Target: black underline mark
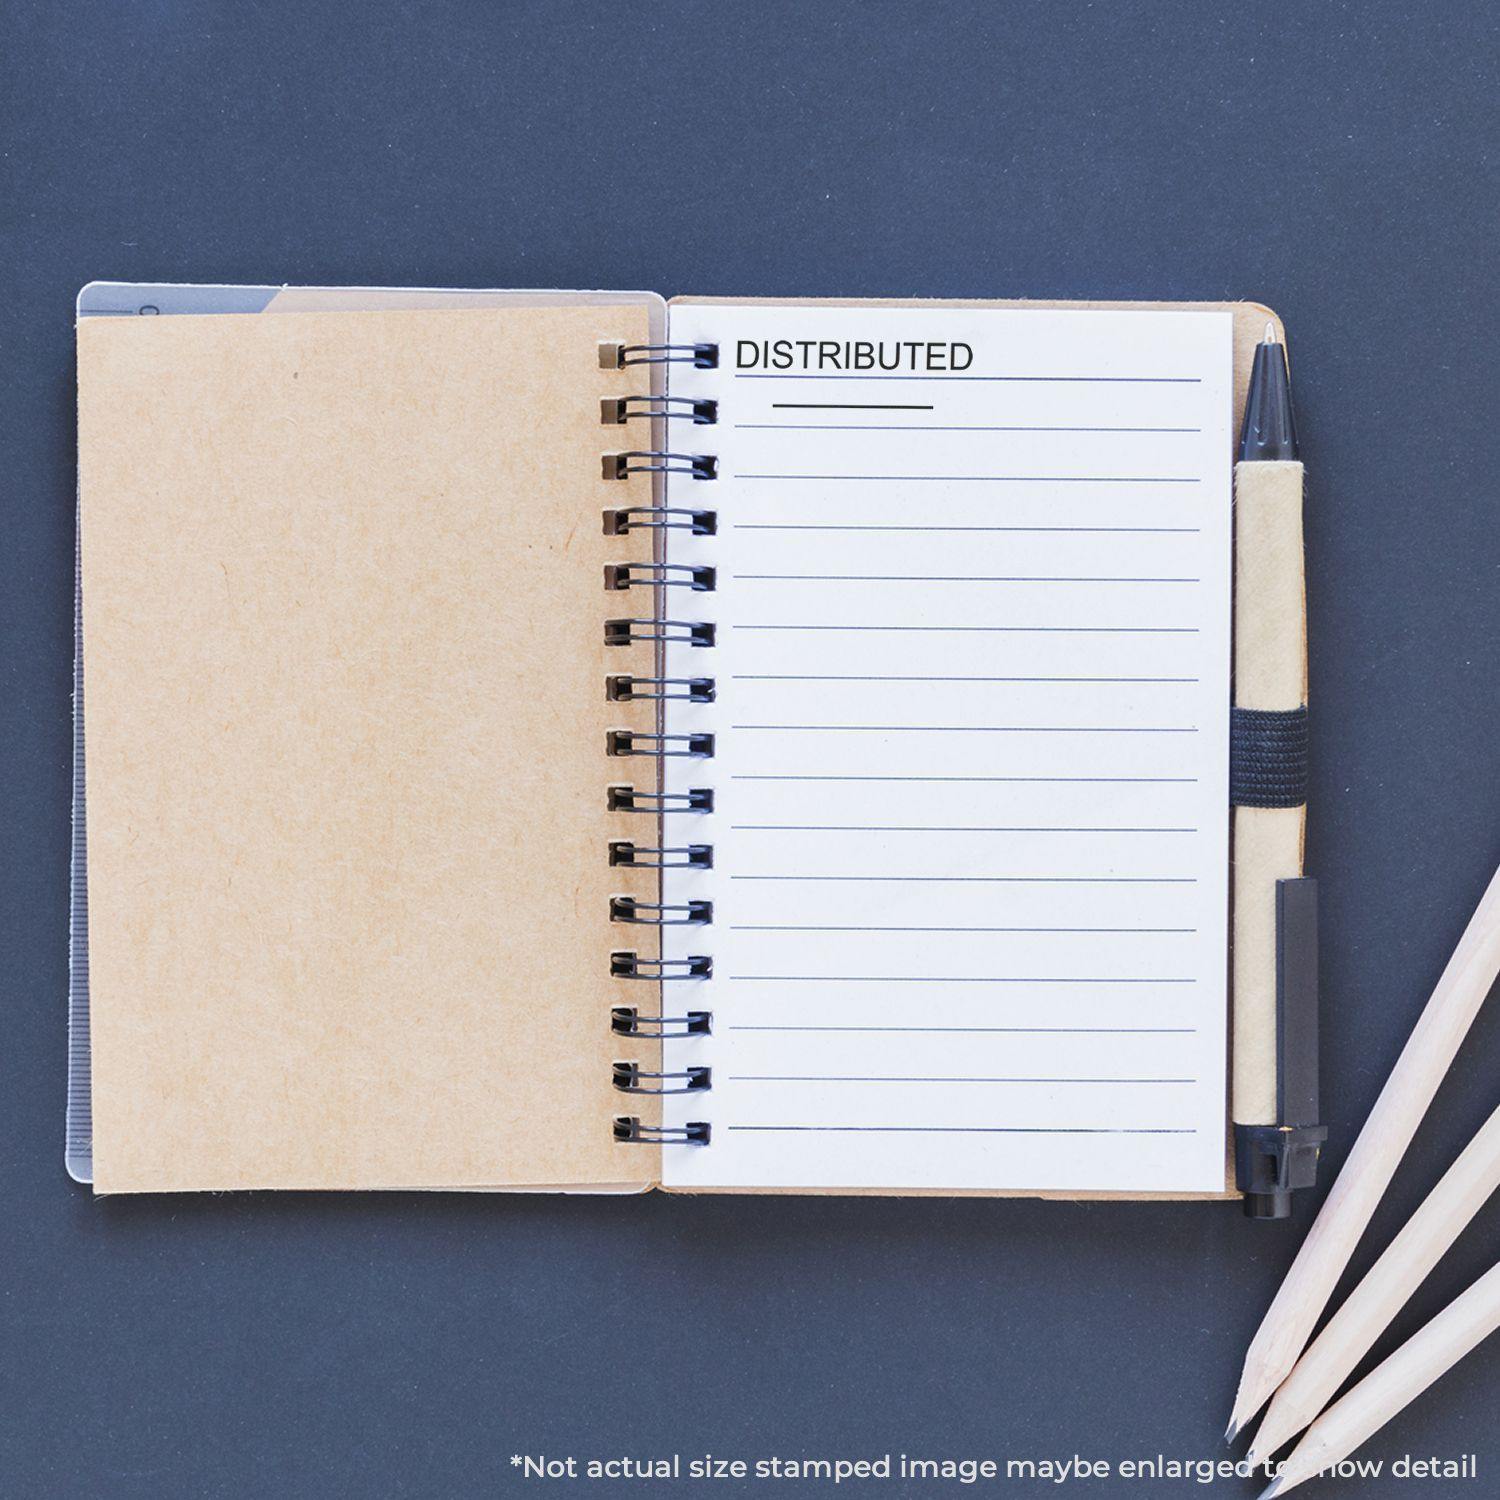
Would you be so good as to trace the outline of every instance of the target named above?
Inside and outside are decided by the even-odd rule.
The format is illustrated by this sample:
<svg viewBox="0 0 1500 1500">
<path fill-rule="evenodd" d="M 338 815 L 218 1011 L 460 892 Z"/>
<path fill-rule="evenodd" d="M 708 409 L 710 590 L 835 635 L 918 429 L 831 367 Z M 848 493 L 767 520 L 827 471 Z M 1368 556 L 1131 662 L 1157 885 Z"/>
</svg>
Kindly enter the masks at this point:
<svg viewBox="0 0 1500 1500">
<path fill-rule="evenodd" d="M 741 674 L 729 674 L 729 680 L 742 681 L 899 682 L 1007 683 L 1160 684 L 1186 684 L 1199 682 L 1198 677 L 1101 677 L 1079 676 L 1003 676 L 844 674 Z"/>
<path fill-rule="evenodd" d="M 1194 485 L 1202 483 L 1197 476 L 1097 476 L 1051 475 L 847 474 L 812 474 L 736 472 L 729 477 L 738 480 L 778 480 L 824 482 L 933 482 L 956 483 L 1091 484 L 1153 484 Z"/>
<path fill-rule="evenodd" d="M 914 926 L 868 925 L 862 926 L 782 924 L 729 924 L 729 930 L 766 932 L 943 933 L 1106 934 L 1193 934 L 1197 928 L 1145 927 L 1005 927 L 983 926 Z"/>
<path fill-rule="evenodd" d="M 912 732 L 947 733 L 992 733 L 1141 734 L 1193 734 L 1198 732 L 1196 727 L 1128 726 L 985 726 L 963 725 L 830 725 L 737 723 L 729 727 L 740 731 L 792 732 L 870 732 L 887 733 Z"/>
<path fill-rule="evenodd" d="M 1165 576 L 979 575 L 864 575 L 732 573 L 730 577 L 739 581 L 799 581 L 834 582 L 838 581 L 919 582 L 945 583 L 1078 584 L 1108 583 L 1121 584 L 1196 584 L 1202 581 L 1197 577 Z"/>
<path fill-rule="evenodd" d="M 1171 1128 L 1083 1127 L 1001 1127 L 979 1126 L 881 1126 L 730 1124 L 722 1128 L 731 1131 L 761 1132 L 842 1133 L 1003 1133 L 1033 1135 L 1196 1135 L 1196 1129 Z"/>
<path fill-rule="evenodd" d="M 1017 833 L 1149 834 L 1192 834 L 1198 832 L 1197 827 L 1104 827 L 1009 825 L 782 825 L 741 823 L 730 825 L 733 831 L 790 831 L 869 832 Z"/>
<path fill-rule="evenodd" d="M 835 380 L 947 381 L 1005 383 L 1139 383 L 1162 384 L 1202 384 L 1201 377 L 1119 377 L 1085 376 L 986 375 L 942 374 L 908 374 L 891 372 L 876 374 L 848 373 L 763 372 L 735 372 L 734 378 L 769 380 L 780 379 Z"/>
<path fill-rule="evenodd" d="M 822 1075 L 727 1075 L 730 1082 L 849 1083 L 949 1084 L 1058 1085 L 1064 1084 L 1105 1085 L 1135 1084 L 1162 1085 L 1197 1084 L 1197 1078 L 1102 1077 L 944 1076 Z"/>
<path fill-rule="evenodd" d="M 1001 526 L 957 526 L 797 523 L 732 523 L 730 529 L 739 530 L 919 533 L 973 533 L 1084 534 L 1200 534 L 1200 527 Z"/>
<path fill-rule="evenodd" d="M 1019 877 L 931 876 L 811 875 L 789 874 L 736 874 L 729 875 L 730 880 L 803 882 L 911 883 L 1030 883 L 1053 884 L 1145 884 L 1156 885 L 1197 883 L 1197 877 Z"/>
<path fill-rule="evenodd" d="M 900 410 L 905 411 L 934 410 L 933 404 L 883 403 L 861 403 L 771 402 L 772 409 L 843 410 Z M 779 424 L 763 424 L 769 426 L 774 426 Z"/>
<path fill-rule="evenodd" d="M 823 782 L 882 782 L 1040 784 L 1197 784 L 1197 777 L 1084 777 L 924 776 L 758 774 L 733 773 L 730 780 L 759 781 Z"/>
<path fill-rule="evenodd" d="M 768 422 L 764 423 L 733 423 L 736 430 L 824 430 L 847 431 L 1028 432 L 1154 434 L 1199 434 L 1202 428 L 1194 427 L 999 425 L 979 424 L 893 423 L 819 423 Z M 789 403 L 773 403 L 773 406 L 793 405 Z"/>
<path fill-rule="evenodd" d="M 1197 1028 L 1187 1027 L 952 1027 L 932 1026 L 784 1025 L 729 1025 L 726 1031 L 784 1032 L 959 1034 L 1069 1034 L 1156 1035 L 1197 1035 Z"/>
</svg>

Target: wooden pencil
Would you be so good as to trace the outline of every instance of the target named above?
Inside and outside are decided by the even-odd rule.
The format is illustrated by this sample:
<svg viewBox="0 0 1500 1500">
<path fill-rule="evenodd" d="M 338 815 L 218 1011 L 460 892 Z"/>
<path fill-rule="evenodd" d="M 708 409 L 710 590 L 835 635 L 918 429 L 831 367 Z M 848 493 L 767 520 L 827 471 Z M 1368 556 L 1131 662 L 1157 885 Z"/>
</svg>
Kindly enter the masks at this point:
<svg viewBox="0 0 1500 1500">
<path fill-rule="evenodd" d="M 1500 1327 L 1500 1266 L 1495 1265 L 1314 1422 L 1259 1500 L 1270 1500 L 1339 1463 L 1491 1333 Z"/>
<path fill-rule="evenodd" d="M 1473 1217 L 1500 1185 L 1500 1111 L 1498 1107 L 1303 1355 L 1273 1397 L 1245 1459 L 1254 1466 L 1260 1464 L 1316 1418 L 1376 1340 Z"/>
<path fill-rule="evenodd" d="M 1500 874 L 1497 870 L 1416 1024 L 1305 1241 L 1249 1347 L 1226 1437 L 1230 1442 L 1291 1371 L 1480 1006 L 1500 971 Z"/>
</svg>

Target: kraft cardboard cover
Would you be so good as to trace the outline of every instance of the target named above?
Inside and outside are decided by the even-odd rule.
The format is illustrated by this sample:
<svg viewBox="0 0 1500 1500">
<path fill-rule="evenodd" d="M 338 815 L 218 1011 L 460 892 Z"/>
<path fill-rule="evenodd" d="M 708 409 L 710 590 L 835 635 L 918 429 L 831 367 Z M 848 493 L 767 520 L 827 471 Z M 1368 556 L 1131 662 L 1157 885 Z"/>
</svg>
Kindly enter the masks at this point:
<svg viewBox="0 0 1500 1500">
<path fill-rule="evenodd" d="M 611 1142 L 608 895 L 632 885 L 604 861 L 606 839 L 638 833 L 603 812 L 605 730 L 631 717 L 603 699 L 605 671 L 650 670 L 604 643 L 605 564 L 631 557 L 622 539 L 601 536 L 601 505 L 646 502 L 644 480 L 602 488 L 599 398 L 639 387 L 632 374 L 599 369 L 597 342 L 647 340 L 647 301 L 634 305 L 91 320 L 79 325 L 80 484 L 96 1190 L 644 1185 L 656 1172 L 651 1153 Z"/>
</svg>

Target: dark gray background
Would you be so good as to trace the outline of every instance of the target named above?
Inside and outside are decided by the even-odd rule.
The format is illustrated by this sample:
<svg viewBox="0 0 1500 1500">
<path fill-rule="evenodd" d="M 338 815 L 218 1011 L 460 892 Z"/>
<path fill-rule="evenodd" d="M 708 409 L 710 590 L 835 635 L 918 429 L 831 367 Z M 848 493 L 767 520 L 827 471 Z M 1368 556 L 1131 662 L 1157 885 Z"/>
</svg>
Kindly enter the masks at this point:
<svg viewBox="0 0 1500 1500">
<path fill-rule="evenodd" d="M 1290 328 L 1308 465 L 1315 755 L 1310 858 L 1324 885 L 1328 1165 L 1336 1168 L 1500 853 L 1500 534 L 1496 510 L 1496 35 L 1491 4 L 768 4 L 20 3 L 0 6 L 0 334 L 4 763 L 0 916 L 5 923 L 0 1304 L 0 1492 L 33 1497 L 490 1495 L 513 1487 L 512 1452 L 1110 1457 L 1217 1454 L 1243 1349 L 1307 1225 L 1251 1225 L 1234 1208 L 818 1199 L 239 1196 L 96 1202 L 62 1174 L 73 430 L 72 297 L 87 279 L 648 288 L 677 293 L 1264 299 Z M 1490 1494 L 1497 1482 L 1500 1344 L 1484 1347 L 1375 1441 L 1376 1454 L 1479 1452 L 1479 1485 L 1374 1483 L 1362 1495 Z M 1500 1008 L 1491 1002 L 1357 1263 L 1367 1263 L 1494 1105 Z M 1500 1216 L 1484 1213 L 1395 1330 L 1407 1333 L 1493 1259 Z M 1197 1487 L 1098 1482 L 1090 1495 L 1189 1494 Z"/>
</svg>

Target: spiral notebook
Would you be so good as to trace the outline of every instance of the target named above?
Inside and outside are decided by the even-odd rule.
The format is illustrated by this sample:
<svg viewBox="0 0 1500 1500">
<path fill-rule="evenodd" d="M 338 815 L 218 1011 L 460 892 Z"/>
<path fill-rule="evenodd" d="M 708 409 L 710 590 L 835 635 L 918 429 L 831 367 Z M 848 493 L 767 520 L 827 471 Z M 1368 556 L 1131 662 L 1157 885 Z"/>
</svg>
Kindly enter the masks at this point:
<svg viewBox="0 0 1500 1500">
<path fill-rule="evenodd" d="M 80 604 L 69 1167 L 101 1192 L 267 1188 L 643 1189 L 1223 1196 L 1226 1190 L 1231 448 L 1236 401 L 1266 309 L 1241 305 L 763 302 L 626 295 L 94 285 L 81 294 L 79 322 Z"/>
</svg>

